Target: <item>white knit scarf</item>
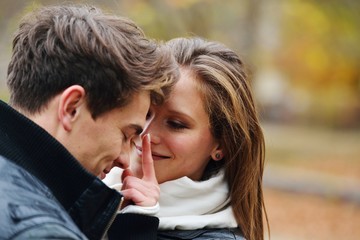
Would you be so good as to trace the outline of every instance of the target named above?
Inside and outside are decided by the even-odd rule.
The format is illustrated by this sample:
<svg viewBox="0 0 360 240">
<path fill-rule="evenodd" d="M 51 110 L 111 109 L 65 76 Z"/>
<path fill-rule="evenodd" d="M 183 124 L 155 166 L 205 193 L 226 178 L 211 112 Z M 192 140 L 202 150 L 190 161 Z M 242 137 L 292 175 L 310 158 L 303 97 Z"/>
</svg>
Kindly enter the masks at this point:
<svg viewBox="0 0 360 240">
<path fill-rule="evenodd" d="M 160 210 L 157 215 L 160 220 L 159 229 L 164 230 L 172 230 L 176 229 L 183 230 L 191 230 L 205 228 L 233 228 L 237 227 L 237 223 L 234 217 L 230 204 L 228 185 L 225 180 L 223 170 L 217 175 L 205 181 L 197 182 L 185 177 L 160 184 L 161 193 L 159 202 L 160 206 Z"/>
</svg>

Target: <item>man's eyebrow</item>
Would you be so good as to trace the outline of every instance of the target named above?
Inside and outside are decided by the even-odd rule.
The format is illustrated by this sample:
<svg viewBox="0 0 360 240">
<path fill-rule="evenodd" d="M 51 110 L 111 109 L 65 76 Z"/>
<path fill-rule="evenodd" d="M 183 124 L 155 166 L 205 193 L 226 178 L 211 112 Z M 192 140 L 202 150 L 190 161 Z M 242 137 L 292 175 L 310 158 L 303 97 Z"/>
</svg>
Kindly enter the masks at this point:
<svg viewBox="0 0 360 240">
<path fill-rule="evenodd" d="M 138 135 L 140 135 L 142 133 L 143 129 L 140 125 L 136 124 L 132 124 L 128 127 L 134 129 L 135 130 L 135 134 Z"/>
</svg>

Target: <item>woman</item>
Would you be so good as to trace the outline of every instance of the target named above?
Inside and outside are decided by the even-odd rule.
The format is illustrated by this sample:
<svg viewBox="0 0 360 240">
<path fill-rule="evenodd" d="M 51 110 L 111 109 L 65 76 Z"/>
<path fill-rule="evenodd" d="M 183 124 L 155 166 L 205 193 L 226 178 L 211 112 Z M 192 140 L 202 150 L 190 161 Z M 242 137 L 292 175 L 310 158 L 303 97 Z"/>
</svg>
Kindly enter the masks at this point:
<svg viewBox="0 0 360 240">
<path fill-rule="evenodd" d="M 164 105 L 150 107 L 147 124 L 143 134 L 151 134 L 151 146 L 157 180 L 160 184 L 160 211 L 157 215 L 160 219 L 158 239 L 239 239 L 256 240 L 264 238 L 263 213 L 266 215 L 263 198 L 262 181 L 264 162 L 264 140 L 244 64 L 234 52 L 223 45 L 196 38 L 177 38 L 166 43 L 171 48 L 180 68 L 180 78 Z M 131 168 L 135 175 L 141 176 L 141 165 L 139 161 L 133 161 Z M 135 143 L 139 157 L 143 153 L 139 140 Z M 131 174 L 125 170 L 126 176 Z"/>
</svg>

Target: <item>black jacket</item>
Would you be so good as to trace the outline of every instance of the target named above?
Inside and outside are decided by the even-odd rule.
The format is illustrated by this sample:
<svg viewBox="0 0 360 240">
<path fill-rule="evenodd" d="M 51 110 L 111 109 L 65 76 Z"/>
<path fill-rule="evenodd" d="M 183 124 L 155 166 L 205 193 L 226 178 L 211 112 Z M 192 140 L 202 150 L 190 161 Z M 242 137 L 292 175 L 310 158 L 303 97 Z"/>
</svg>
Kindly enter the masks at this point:
<svg viewBox="0 0 360 240">
<path fill-rule="evenodd" d="M 0 100 L 0 155 L 19 166 L 27 172 L 37 178 L 49 189 L 60 205 L 72 219 L 80 230 L 90 239 L 101 239 L 109 228 L 111 223 L 115 221 L 109 234 L 109 238 L 124 239 L 150 239 L 156 237 L 156 232 L 158 225 L 158 219 L 154 217 L 132 214 L 116 214 L 122 195 L 115 190 L 109 188 L 99 179 L 85 170 L 73 156 L 54 138 L 47 132 L 39 126 L 9 106 Z"/>
</svg>

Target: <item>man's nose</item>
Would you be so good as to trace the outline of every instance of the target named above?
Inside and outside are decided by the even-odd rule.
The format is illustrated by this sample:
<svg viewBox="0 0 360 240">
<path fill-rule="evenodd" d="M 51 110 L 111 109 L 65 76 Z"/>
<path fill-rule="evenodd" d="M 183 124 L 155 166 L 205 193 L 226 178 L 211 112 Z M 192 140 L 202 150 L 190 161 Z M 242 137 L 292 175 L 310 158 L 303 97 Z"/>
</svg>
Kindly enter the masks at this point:
<svg viewBox="0 0 360 240">
<path fill-rule="evenodd" d="M 130 141 L 126 141 L 128 142 L 124 142 L 124 143 L 121 150 L 120 154 L 118 158 L 115 162 L 115 165 L 118 167 L 125 169 L 129 167 L 130 165 L 130 155 L 132 147 L 132 142 Z"/>
<path fill-rule="evenodd" d="M 120 168 L 125 169 L 129 168 L 130 164 L 130 159 L 129 154 L 130 156 L 129 152 L 125 151 L 122 151 L 117 159 L 116 161 L 115 159 L 114 165 Z"/>
</svg>

